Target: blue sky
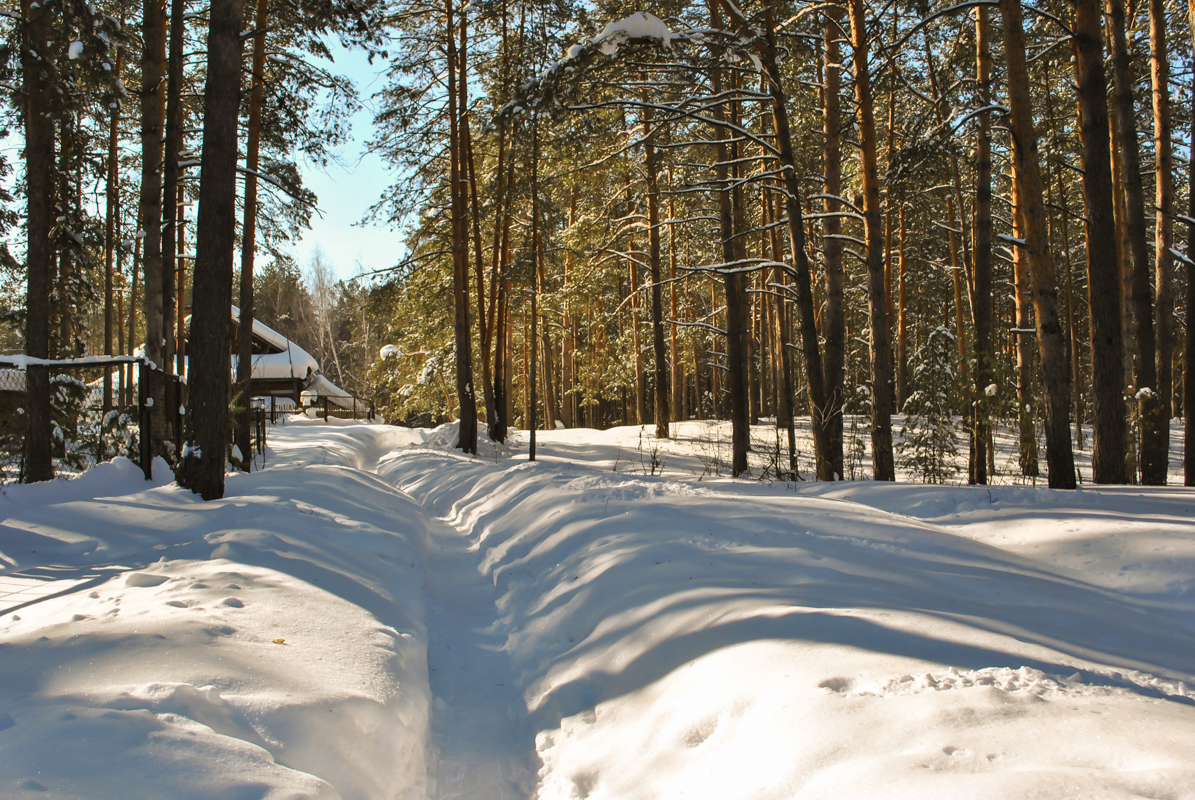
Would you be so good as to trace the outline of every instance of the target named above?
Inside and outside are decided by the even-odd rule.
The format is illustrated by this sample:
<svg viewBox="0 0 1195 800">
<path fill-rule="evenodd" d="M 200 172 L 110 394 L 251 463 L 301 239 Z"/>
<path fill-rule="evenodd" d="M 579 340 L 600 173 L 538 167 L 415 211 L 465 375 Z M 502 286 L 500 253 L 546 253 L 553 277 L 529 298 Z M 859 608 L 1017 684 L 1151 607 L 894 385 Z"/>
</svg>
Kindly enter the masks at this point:
<svg viewBox="0 0 1195 800">
<path fill-rule="evenodd" d="M 301 164 L 304 182 L 318 197 L 320 214 L 313 218 L 311 227 L 292 250 L 300 269 L 306 268 L 317 245 L 321 247 L 338 277 L 347 279 L 363 272 L 390 267 L 400 259 L 402 246 L 398 232 L 381 227 L 357 226 L 369 207 L 395 178 L 376 155 L 364 153 L 363 144 L 371 135 L 373 110 L 370 96 L 381 88 L 384 79 L 379 75 L 381 62 L 370 65 L 364 53 L 333 46 L 335 61 L 330 70 L 355 80 L 365 107 L 352 118 L 353 141 L 340 150 L 338 159 L 324 168 Z"/>
</svg>

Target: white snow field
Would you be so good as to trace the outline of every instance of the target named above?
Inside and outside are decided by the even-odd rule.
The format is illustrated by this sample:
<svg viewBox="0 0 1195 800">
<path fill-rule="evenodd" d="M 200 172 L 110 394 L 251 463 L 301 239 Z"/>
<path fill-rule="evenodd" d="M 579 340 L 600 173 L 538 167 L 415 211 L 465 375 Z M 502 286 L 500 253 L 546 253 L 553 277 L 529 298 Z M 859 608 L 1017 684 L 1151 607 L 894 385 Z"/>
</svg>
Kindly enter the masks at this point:
<svg viewBox="0 0 1195 800">
<path fill-rule="evenodd" d="M 336 421 L 294 421 L 272 428 L 268 465 L 253 475 L 229 477 L 227 498 L 207 504 L 162 480 L 148 485 L 129 461 L 102 466 L 73 481 L 4 488 L 0 504 L 0 797 L 371 798 L 1195 798 L 1195 491 L 1179 487 L 1049 489 L 870 483 L 763 483 L 716 476 L 718 427 L 684 422 L 675 440 L 655 445 L 646 428 L 541 431 L 537 463 L 528 463 L 526 431 L 472 459 L 453 450 L 455 426 L 423 431 Z"/>
</svg>

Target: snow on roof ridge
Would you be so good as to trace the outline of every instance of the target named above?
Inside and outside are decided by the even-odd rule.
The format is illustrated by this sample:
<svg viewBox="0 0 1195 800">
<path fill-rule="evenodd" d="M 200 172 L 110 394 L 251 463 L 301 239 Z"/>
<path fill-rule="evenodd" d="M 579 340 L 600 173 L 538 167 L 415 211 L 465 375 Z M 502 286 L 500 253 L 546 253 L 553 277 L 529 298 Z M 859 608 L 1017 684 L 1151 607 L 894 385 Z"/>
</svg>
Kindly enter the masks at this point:
<svg viewBox="0 0 1195 800">
<path fill-rule="evenodd" d="M 300 350 L 297 345 L 292 342 L 282 334 L 269 327 L 255 318 L 253 322 L 253 334 L 259 337 L 270 344 L 280 348 L 285 351 L 288 347 L 292 350 Z M 231 308 L 231 320 L 240 326 L 240 308 L 234 305 Z"/>
</svg>

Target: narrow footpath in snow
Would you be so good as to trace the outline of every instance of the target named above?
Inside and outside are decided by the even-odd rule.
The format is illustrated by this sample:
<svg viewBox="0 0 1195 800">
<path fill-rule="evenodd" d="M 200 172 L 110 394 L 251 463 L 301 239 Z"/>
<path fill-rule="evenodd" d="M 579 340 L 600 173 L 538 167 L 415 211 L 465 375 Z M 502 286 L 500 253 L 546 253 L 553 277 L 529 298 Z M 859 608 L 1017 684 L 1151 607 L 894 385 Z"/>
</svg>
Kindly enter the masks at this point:
<svg viewBox="0 0 1195 800">
<path fill-rule="evenodd" d="M 495 632 L 495 592 L 490 580 L 479 571 L 479 551 L 469 547 L 469 538 L 442 520 L 435 518 L 429 529 L 427 580 L 428 661 L 430 686 L 433 694 L 432 739 L 435 750 L 429 760 L 428 796 L 442 800 L 519 800 L 533 796 L 539 760 L 535 753 L 534 733 L 501 635 Z"/>
</svg>

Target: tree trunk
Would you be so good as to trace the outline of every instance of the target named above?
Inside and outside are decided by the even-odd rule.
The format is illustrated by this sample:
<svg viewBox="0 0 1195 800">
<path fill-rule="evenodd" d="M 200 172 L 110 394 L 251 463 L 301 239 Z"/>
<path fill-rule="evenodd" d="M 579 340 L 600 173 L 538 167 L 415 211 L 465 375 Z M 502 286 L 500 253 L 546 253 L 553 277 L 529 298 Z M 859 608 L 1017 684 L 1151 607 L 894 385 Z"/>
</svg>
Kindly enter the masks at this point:
<svg viewBox="0 0 1195 800">
<path fill-rule="evenodd" d="M 947 197 L 946 203 L 947 211 L 947 223 L 950 229 L 949 236 L 951 263 L 952 286 L 954 302 L 954 317 L 956 342 L 961 373 L 963 379 L 967 377 L 968 370 L 964 315 L 963 290 L 964 266 L 960 260 L 959 232 L 961 223 L 956 215 L 953 198 Z"/>
<path fill-rule="evenodd" d="M 50 297 L 55 254 L 50 238 L 55 216 L 55 127 L 50 110 L 50 89 L 39 53 L 48 51 L 47 19 L 53 12 L 44 7 L 32 8 L 31 0 L 22 0 L 21 13 L 26 22 L 21 27 L 21 62 L 23 83 L 27 221 L 25 350 L 28 357 L 49 359 L 50 323 Z M 21 482 L 30 483 L 53 479 L 49 368 L 30 364 L 26 371 L 27 408 L 24 450 L 21 471 Z"/>
<path fill-rule="evenodd" d="M 1126 30 L 1125 12 L 1122 0 L 1108 0 L 1107 5 L 1111 25 L 1117 125 L 1117 145 L 1123 164 L 1125 207 L 1132 286 L 1131 308 L 1136 330 L 1135 347 L 1136 354 L 1134 378 L 1137 390 L 1157 387 L 1157 373 L 1153 307 L 1144 205 L 1144 190 L 1141 176 L 1140 155 L 1135 120 L 1135 105 Z M 1139 464 L 1141 484 L 1162 485 L 1166 481 L 1169 435 L 1159 393 L 1137 391 L 1140 433 Z"/>
<path fill-rule="evenodd" d="M 493 358 L 493 366 L 489 381 L 492 394 L 492 403 L 487 399 L 487 431 L 492 441 L 504 443 L 509 422 L 509 398 L 505 384 L 508 373 L 506 367 L 506 306 L 504 273 L 506 269 L 505 243 L 509 228 L 506 168 L 507 123 L 500 121 L 498 125 L 498 151 L 496 169 L 495 209 L 491 277 L 491 312 L 483 331 L 483 339 L 486 343 L 483 352 L 483 360 Z M 499 68 L 500 84 L 504 89 L 507 84 L 509 43 L 508 26 L 508 3 L 503 0 L 501 12 L 501 32 Z"/>
<path fill-rule="evenodd" d="M 538 285 L 535 277 L 539 270 L 539 263 L 542 257 L 541 249 L 538 184 L 538 162 L 539 154 L 538 115 L 532 123 L 531 182 L 531 210 L 533 265 L 529 343 L 526 348 L 529 352 L 529 376 L 527 381 L 528 403 L 527 425 L 529 432 L 529 461 L 536 461 L 537 401 L 536 393 L 537 385 L 537 349 Z"/>
<path fill-rule="evenodd" d="M 511 368 L 509 342 L 509 279 L 508 268 L 509 242 L 511 222 L 509 188 L 513 180 L 514 158 L 509 158 L 509 164 L 503 165 L 506 158 L 506 131 L 503 127 L 499 132 L 498 187 L 498 207 L 495 217 L 494 247 L 492 275 L 494 300 L 492 307 L 496 309 L 490 320 L 495 344 L 493 380 L 495 413 L 494 423 L 489 428 L 490 439 L 504 444 L 511 419 L 511 394 L 510 390 Z"/>
<path fill-rule="evenodd" d="M 250 401 L 252 396 L 252 335 L 255 306 L 253 278 L 254 272 L 257 205 L 257 184 L 261 131 L 261 120 L 264 102 L 264 73 L 268 8 L 268 0 L 256 0 L 249 114 L 242 233 L 240 287 L 240 317 L 236 379 L 240 392 L 240 418 L 236 426 L 238 446 L 242 455 L 242 468 L 247 472 L 252 466 Z M 180 5 L 182 0 L 173 0 Z"/>
<path fill-rule="evenodd" d="M 686 403 L 687 394 L 677 339 L 677 324 L 669 324 L 670 365 L 671 369 L 670 387 L 671 391 L 671 420 L 682 421 L 688 417 L 684 407 Z M 679 320 L 678 298 L 680 287 L 676 280 L 677 251 L 676 244 L 676 224 L 669 224 L 669 291 L 670 317 L 674 322 Z M 668 213 L 670 222 L 675 219 L 674 201 L 670 192 Z M 670 165 L 668 172 L 669 189 L 672 190 L 672 170 Z"/>
<path fill-rule="evenodd" d="M 197 226 L 197 248 L 194 276 L 186 445 L 177 475 L 179 484 L 209 500 L 222 497 L 229 430 L 229 375 L 231 290 L 236 228 L 236 198 L 237 134 L 242 56 L 243 3 L 239 0 L 212 0 L 210 11 L 199 212 Z"/>
<path fill-rule="evenodd" d="M 176 374 L 184 375 L 186 369 L 186 333 L 185 329 L 187 276 L 186 259 L 178 258 L 176 262 L 177 270 L 177 293 L 175 326 L 177 331 L 176 340 Z M 186 219 L 182 212 L 185 197 L 184 186 L 180 180 L 177 191 L 176 208 L 179 209 L 175 252 L 180 254 L 185 252 L 185 243 L 186 239 L 185 228 Z"/>
<path fill-rule="evenodd" d="M 112 356 L 115 317 L 114 300 L 114 266 L 120 197 L 119 174 L 119 104 L 110 113 L 106 181 L 104 295 L 104 353 Z M 105 369 L 103 381 L 103 409 L 105 413 L 112 408 L 113 400 L 111 369 Z M 116 53 L 116 70 L 119 75 L 123 59 L 123 48 Z"/>
<path fill-rule="evenodd" d="M 1124 160 L 1119 145 L 1119 123 L 1117 105 L 1114 91 L 1113 100 L 1109 105 L 1109 120 L 1112 143 L 1112 155 L 1114 198 L 1114 208 L 1117 218 L 1117 250 L 1122 307 L 1121 326 L 1123 346 L 1122 361 L 1123 386 L 1131 386 L 1134 381 L 1134 368 L 1136 357 L 1136 329 L 1133 311 L 1132 258 L 1130 253 Z M 1127 424 L 1125 434 L 1125 464 L 1126 482 L 1138 483 L 1137 431 L 1135 425 Z M 1061 167 L 1055 164 L 1056 179 L 1061 186 Z M 1066 205 L 1064 205 L 1064 226 L 1067 219 Z M 1076 381 L 1076 395 L 1080 384 Z M 1111 32 L 1111 22 L 1106 26 Z"/>
<path fill-rule="evenodd" d="M 654 362 L 655 416 L 656 438 L 664 439 L 669 437 L 670 406 L 669 401 L 669 374 L 665 345 L 663 311 L 663 289 L 661 279 L 661 245 L 659 231 L 658 171 L 655 150 L 650 140 L 653 116 L 650 106 L 646 106 L 644 113 L 644 143 L 647 184 L 649 254 L 649 267 L 652 281 L 651 300 L 651 315 Z"/>
<path fill-rule="evenodd" d="M 1083 418 L 1084 400 L 1082 356 L 1074 306 L 1073 273 L 1069 233 L 1069 201 L 1061 174 L 1059 159 L 1055 159 L 1053 166 L 1053 185 L 1057 193 L 1057 201 L 1052 199 L 1049 169 L 1044 176 L 1050 241 L 1054 241 L 1054 218 L 1053 209 L 1057 207 L 1061 212 L 1061 246 L 1064 262 L 1063 267 L 1067 325 L 1067 356 L 1070 367 L 1074 416 L 1075 445 L 1078 450 L 1084 449 Z M 1052 137 L 1057 142 L 1059 135 L 1051 90 L 1045 94 L 1047 116 Z M 1120 257 L 1120 236 L 1114 233 L 1113 238 L 1116 243 L 1114 261 Z M 1048 86 L 1052 86 L 1048 65 L 1045 69 L 1045 81 Z M 1122 424 L 1122 433 L 1127 432 L 1127 427 Z M 1118 331 L 1122 320 L 1117 319 Z M 1119 288 L 1119 275 L 1117 275 L 1117 288 Z M 1117 198 L 1114 190 L 1113 201 Z M 1123 370 L 1123 362 L 1119 369 Z"/>
<path fill-rule="evenodd" d="M 1076 0 L 1073 27 L 1077 57 L 1078 99 L 1084 160 L 1084 188 L 1087 205 L 1087 262 L 1092 354 L 1094 412 L 1092 468 L 1094 483 L 1124 483 L 1125 404 L 1123 398 L 1121 315 L 1107 102 L 1107 87 L 1104 69 L 1104 48 L 1099 0 Z"/>
<path fill-rule="evenodd" d="M 898 218 L 899 239 L 898 244 L 898 266 L 896 294 L 897 300 L 897 337 L 896 380 L 897 410 L 903 410 L 903 406 L 909 395 L 908 334 L 908 319 L 909 315 L 907 291 L 908 271 L 905 242 L 907 230 L 906 225 L 906 211 L 905 204 L 899 200 L 894 201 L 899 203 Z M 889 205 L 894 202 L 890 196 Z"/>
<path fill-rule="evenodd" d="M 468 182 L 468 196 L 474 251 L 479 339 L 482 351 L 481 357 L 483 398 L 486 409 L 487 429 L 493 424 L 495 403 L 491 365 L 490 340 L 486 333 L 489 326 L 485 302 L 486 297 L 481 240 L 481 209 L 478 197 L 478 184 L 469 115 L 468 90 L 468 27 L 466 13 L 462 11 L 460 30 L 460 86 L 461 134 L 465 172 L 461 179 Z"/>
<path fill-rule="evenodd" d="M 460 130 L 462 109 L 458 108 L 457 66 L 458 58 L 455 36 L 453 0 L 445 0 L 447 55 L 450 181 L 454 302 L 454 331 L 456 390 L 459 409 L 459 435 L 457 447 L 467 453 L 477 454 L 477 419 L 471 360 L 471 333 L 469 320 L 468 271 L 468 237 L 465 178 L 462 174 L 463 152 Z"/>
<path fill-rule="evenodd" d="M 183 360 L 178 354 L 179 348 L 174 321 L 182 307 L 180 297 L 182 291 L 178 256 L 176 223 L 181 215 L 181 207 L 175 197 L 181 194 L 181 172 L 179 161 L 183 141 L 182 128 L 182 104 L 181 100 L 184 71 L 185 0 L 171 0 L 169 55 L 167 59 L 164 174 L 162 196 L 164 220 L 162 249 L 163 269 L 163 330 L 165 371 L 183 374 Z"/>
<path fill-rule="evenodd" d="M 556 382 L 554 378 L 554 348 L 549 326 L 544 323 L 541 328 L 543 355 L 542 371 L 543 375 L 543 386 L 544 422 L 546 430 L 554 430 L 559 416 L 556 400 Z M 543 257 L 538 257 L 537 262 L 537 267 L 539 286 L 539 291 L 542 296 L 547 296 L 550 290 L 546 277 L 546 268 Z"/>
<path fill-rule="evenodd" d="M 862 154 L 862 182 L 863 186 L 870 331 L 873 478 L 890 481 L 895 479 L 891 424 L 891 372 L 892 364 L 887 317 L 879 182 L 876 151 L 876 136 L 868 60 L 869 51 L 864 10 L 862 0 L 852 0 L 848 3 L 852 41 L 854 52 L 855 82 Z"/>
<path fill-rule="evenodd" d="M 826 423 L 829 469 L 833 475 L 841 477 L 843 473 L 843 391 L 846 335 L 844 300 L 844 276 L 841 239 L 842 223 L 840 216 L 823 217 L 823 249 L 826 301 L 823 323 L 825 339 L 824 368 L 824 383 L 827 403 Z M 841 99 L 841 5 L 832 5 L 827 8 L 824 30 L 823 145 L 823 169 L 826 181 L 824 193 L 833 197 L 842 196 L 841 142 L 842 136 Z M 824 202 L 824 213 L 835 214 L 842 209 L 841 203 L 828 197 Z"/>
<path fill-rule="evenodd" d="M 130 271 L 131 275 L 130 297 L 128 307 L 128 322 L 126 337 L 130 354 L 134 349 L 134 343 L 137 339 L 137 312 L 139 281 L 141 273 L 141 244 L 143 239 L 135 236 L 134 241 L 133 263 Z M 141 209 L 139 204 L 136 219 L 136 229 L 140 230 L 141 222 Z M 131 388 L 132 382 L 134 365 L 129 365 L 129 384 Z"/>
<path fill-rule="evenodd" d="M 745 292 L 741 273 L 726 271 L 722 274 L 726 302 L 727 376 L 731 406 L 732 438 L 732 473 L 736 478 L 748 469 L 747 454 L 749 447 L 749 401 L 747 395 L 745 352 L 746 325 Z M 730 194 L 727 190 L 730 182 L 728 164 L 731 158 L 726 141 L 725 115 L 721 104 L 712 107 L 711 115 L 715 121 L 716 159 L 715 173 L 719 189 L 718 196 L 722 255 L 725 263 L 732 264 L 740 259 L 741 239 L 735 237 L 734 216 Z M 712 27 L 719 30 L 721 23 L 716 0 L 708 0 Z M 721 71 L 715 68 L 710 74 L 713 93 L 718 96 L 722 91 Z"/>
<path fill-rule="evenodd" d="M 580 426 L 575 404 L 576 394 L 574 390 L 576 370 L 575 358 L 576 348 L 575 320 L 572 318 L 569 297 L 572 290 L 569 280 L 575 280 L 575 253 L 570 248 L 565 254 L 562 316 L 563 330 L 561 351 L 562 359 L 562 400 L 561 411 L 563 424 L 569 428 Z M 570 187 L 569 198 L 569 208 L 567 222 L 568 230 L 572 231 L 576 223 L 578 196 L 578 189 L 575 183 Z"/>
<path fill-rule="evenodd" d="M 972 240 L 974 257 L 972 312 L 974 335 L 973 351 L 975 363 L 975 373 L 971 465 L 972 473 L 969 477 L 976 484 L 983 485 L 988 483 L 988 458 L 987 445 L 990 429 L 988 387 L 994 387 L 994 361 L 991 338 L 991 260 L 992 254 L 990 113 L 979 114 L 975 152 L 976 192 Z M 991 106 L 989 30 L 987 7 L 979 6 L 976 10 L 976 46 L 977 56 L 976 73 L 981 105 Z"/>
<path fill-rule="evenodd" d="M 163 0 L 144 0 L 141 112 L 142 173 L 141 180 L 141 230 L 138 235 L 143 235 L 143 256 L 146 334 L 144 355 L 161 369 L 164 365 L 163 354 L 164 326 L 162 240 L 162 176 L 165 91 L 166 20 Z"/>
<path fill-rule="evenodd" d="M 768 91 L 771 96 L 773 121 L 780 164 L 783 170 L 783 182 L 791 250 L 793 256 L 792 275 L 795 284 L 807 383 L 817 480 L 833 481 L 841 472 L 841 466 L 835 471 L 831 431 L 836 423 L 841 428 L 841 394 L 832 400 L 826 389 L 827 382 L 833 387 L 833 370 L 824 373 L 817 327 L 812 285 L 812 272 L 806 251 L 805 233 L 802 216 L 800 187 L 787 110 L 787 100 L 777 59 L 775 24 L 772 9 L 769 3 L 764 6 L 764 37 L 758 41 L 759 53 L 768 81 Z M 831 347 L 831 334 L 828 333 L 827 349 Z M 833 295 L 832 287 L 827 293 Z"/>
<path fill-rule="evenodd" d="M 1019 465 L 1023 476 L 1036 478 L 1039 474 L 1039 465 L 1035 432 L 1034 393 L 1032 383 L 1033 366 L 1032 347 L 1029 332 L 1033 330 L 1030 312 L 1030 293 L 1027 261 L 1023 246 L 1013 246 L 1014 325 L 1015 329 L 1016 374 Z M 1012 211 L 1014 226 L 1014 237 L 1021 240 L 1025 239 L 1025 226 L 1019 184 L 1014 178 L 1012 190 Z"/>
<path fill-rule="evenodd" d="M 1010 131 L 1014 144 L 1015 171 L 1025 225 L 1026 254 L 1032 287 L 1046 406 L 1045 422 L 1049 487 L 1073 489 L 1076 483 L 1073 455 L 1069 431 L 1069 402 L 1064 343 L 1058 312 L 1056 282 L 1046 226 L 1042 184 L 1025 51 L 1023 23 L 1019 0 L 1000 0 L 1004 31 L 1010 114 Z"/>
<path fill-rule="evenodd" d="M 1195 426 L 1190 422 L 1195 414 L 1195 377 L 1192 373 L 1192 368 L 1195 364 L 1195 318 L 1195 271 L 1188 262 L 1187 266 L 1186 317 L 1186 333 L 1184 359 L 1184 401 L 1183 406 L 1184 428 L 1184 482 L 1186 486 L 1195 486 Z M 1195 192 L 1189 189 L 1187 254 L 1189 259 L 1195 259 Z M 1189 0 L 1189 22 L 1191 26 L 1193 45 L 1195 47 L 1195 0 Z M 1195 102 L 1192 106 L 1191 143 L 1189 153 L 1195 154 Z M 1188 163 L 1189 178 L 1188 187 L 1195 186 L 1195 160 Z"/>
<path fill-rule="evenodd" d="M 631 221 L 635 215 L 635 208 L 631 191 L 631 180 L 629 172 L 626 177 L 626 220 L 630 231 L 627 237 L 627 254 L 628 278 L 630 286 L 630 303 L 631 335 L 634 354 L 635 388 L 635 424 L 644 425 L 647 420 L 646 395 L 646 379 L 640 334 L 640 311 L 641 303 L 639 291 L 640 285 L 634 231 Z"/>
<path fill-rule="evenodd" d="M 1161 414 L 1159 423 L 1165 430 L 1161 432 L 1168 438 L 1168 421 L 1171 415 L 1173 379 L 1172 372 L 1173 340 L 1173 259 L 1170 251 L 1173 246 L 1173 202 L 1174 188 L 1169 88 L 1170 72 L 1166 34 L 1165 6 L 1163 0 L 1150 0 L 1149 5 L 1155 148 L 1156 199 L 1155 244 L 1155 315 L 1157 358 L 1157 386 L 1150 387 L 1159 395 Z"/>
</svg>

